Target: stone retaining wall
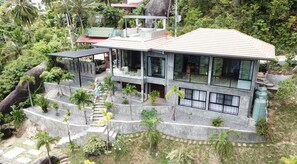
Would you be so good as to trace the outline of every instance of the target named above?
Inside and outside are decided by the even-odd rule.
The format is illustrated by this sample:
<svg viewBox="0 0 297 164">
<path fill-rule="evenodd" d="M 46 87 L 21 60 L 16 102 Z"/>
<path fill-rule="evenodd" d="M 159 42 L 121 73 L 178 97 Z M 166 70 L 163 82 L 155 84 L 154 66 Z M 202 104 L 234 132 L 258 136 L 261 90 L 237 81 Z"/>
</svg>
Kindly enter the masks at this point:
<svg viewBox="0 0 297 164">
<path fill-rule="evenodd" d="M 224 131 L 232 130 L 231 128 L 223 127 L 218 127 L 206 126 L 198 125 L 184 124 L 176 123 L 162 122 L 157 127 L 158 130 L 164 134 L 172 136 L 189 140 L 208 140 L 211 135 Z M 119 132 L 119 133 L 124 134 L 129 134 L 144 131 L 144 127 L 140 124 L 140 121 L 129 121 L 111 120 L 111 127 Z M 238 136 L 234 135 L 236 136 L 231 137 L 231 140 L 237 142 L 246 142 L 255 143 L 263 140 L 254 132 L 248 131 L 233 130 L 234 131 L 238 134 Z"/>
<path fill-rule="evenodd" d="M 51 136 L 52 135 L 62 137 L 67 136 L 67 127 L 66 123 L 61 121 L 50 118 L 28 110 L 26 109 L 24 109 L 24 111 L 28 119 L 37 124 L 43 126 L 41 127 L 47 128 L 44 130 L 47 130 Z M 72 135 L 82 132 L 82 131 L 86 131 L 89 127 L 88 125 L 84 125 L 70 124 L 70 128 L 71 134 Z"/>
</svg>

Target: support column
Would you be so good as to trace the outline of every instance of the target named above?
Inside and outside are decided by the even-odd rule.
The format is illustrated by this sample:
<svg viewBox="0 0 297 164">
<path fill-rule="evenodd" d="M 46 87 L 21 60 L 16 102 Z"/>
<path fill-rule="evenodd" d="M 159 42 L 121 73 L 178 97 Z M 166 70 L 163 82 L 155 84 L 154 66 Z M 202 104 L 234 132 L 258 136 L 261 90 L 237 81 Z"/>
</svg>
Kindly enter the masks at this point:
<svg viewBox="0 0 297 164">
<path fill-rule="evenodd" d="M 141 102 L 144 102 L 144 52 L 141 52 L 141 77 L 142 81 L 141 86 Z"/>
<path fill-rule="evenodd" d="M 112 49 L 109 49 L 109 53 L 110 67 L 110 72 L 113 77 L 113 67 L 112 54 Z"/>
<path fill-rule="evenodd" d="M 211 81 L 212 72 L 213 58 L 214 57 L 210 57 L 209 60 L 209 64 L 208 77 L 208 85 L 210 85 Z"/>
<path fill-rule="evenodd" d="M 78 66 L 77 64 L 78 68 L 79 80 L 79 84 L 81 88 L 82 86 L 81 73 L 81 68 L 79 58 L 77 58 L 78 62 L 77 61 Z"/>
</svg>

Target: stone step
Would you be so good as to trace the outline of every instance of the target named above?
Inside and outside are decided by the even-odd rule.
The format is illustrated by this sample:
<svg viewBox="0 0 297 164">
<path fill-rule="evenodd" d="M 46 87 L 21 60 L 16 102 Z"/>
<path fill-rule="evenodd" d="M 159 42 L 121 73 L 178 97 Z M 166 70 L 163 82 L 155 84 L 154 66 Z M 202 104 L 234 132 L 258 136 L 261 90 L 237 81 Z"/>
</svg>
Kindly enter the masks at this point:
<svg viewBox="0 0 297 164">
<path fill-rule="evenodd" d="M 83 132 L 70 136 L 71 140 L 75 142 L 77 141 L 75 140 L 81 139 L 79 138 L 84 137 L 88 134 L 86 133 L 88 132 L 84 131 Z M 58 141 L 57 146 L 66 146 L 69 142 L 69 137 L 67 136 L 65 137 L 63 137 Z"/>
<path fill-rule="evenodd" d="M 101 113 L 97 112 L 95 112 L 91 114 L 91 116 L 96 117 L 104 117 L 104 115 L 100 112 Z"/>
<path fill-rule="evenodd" d="M 98 121 L 94 121 L 93 122 L 91 125 L 90 123 L 91 127 L 103 127 L 106 125 L 103 123 L 99 126 L 98 123 Z"/>
</svg>

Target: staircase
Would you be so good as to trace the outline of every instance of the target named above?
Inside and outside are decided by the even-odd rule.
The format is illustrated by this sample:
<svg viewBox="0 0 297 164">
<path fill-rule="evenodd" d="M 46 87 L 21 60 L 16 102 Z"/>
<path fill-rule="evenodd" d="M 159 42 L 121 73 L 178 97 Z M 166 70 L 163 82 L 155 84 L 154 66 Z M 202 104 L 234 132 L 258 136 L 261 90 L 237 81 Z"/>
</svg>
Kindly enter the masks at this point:
<svg viewBox="0 0 297 164">
<path fill-rule="evenodd" d="M 103 105 L 105 100 L 103 99 L 101 99 L 96 101 L 93 109 L 92 110 L 90 118 L 90 126 L 87 130 L 71 136 L 71 140 L 75 142 L 75 144 L 79 146 L 83 145 L 84 141 L 91 136 L 101 136 L 103 140 L 107 141 L 107 129 L 105 124 L 98 125 L 99 120 L 104 118 L 103 114 L 101 112 L 102 109 L 106 111 L 106 109 L 104 105 Z M 62 137 L 57 144 L 57 147 L 66 147 L 69 142 L 69 137 L 67 136 L 63 137 Z M 109 129 L 109 141 L 111 142 L 115 140 L 116 138 L 117 132 L 110 128 Z M 100 96 L 103 97 L 104 95 Z"/>
</svg>

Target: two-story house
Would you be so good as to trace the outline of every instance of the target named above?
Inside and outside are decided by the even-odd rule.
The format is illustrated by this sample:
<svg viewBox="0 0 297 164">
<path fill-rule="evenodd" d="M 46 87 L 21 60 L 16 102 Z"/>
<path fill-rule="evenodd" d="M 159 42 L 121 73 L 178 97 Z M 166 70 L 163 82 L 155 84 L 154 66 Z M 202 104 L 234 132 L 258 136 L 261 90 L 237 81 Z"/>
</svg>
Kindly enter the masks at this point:
<svg viewBox="0 0 297 164">
<path fill-rule="evenodd" d="M 94 45 L 100 47 L 109 48 L 111 63 L 110 71 L 114 80 L 120 82 L 123 88 L 127 83 L 134 84 L 141 93 L 143 102 L 147 98 L 149 93 L 153 90 L 159 91 L 162 98 L 175 84 L 186 93 L 185 99 L 177 100 L 178 108 L 209 118 L 220 116 L 230 120 L 247 123 L 248 119 L 251 115 L 251 110 L 259 65 L 259 60 L 273 60 L 275 57 L 275 47 L 272 45 L 232 29 L 211 29 L 201 28 L 180 36 L 176 38 L 172 38 L 167 35 L 164 22 L 162 28 L 140 28 L 142 27 L 124 29 L 123 37 L 113 37 Z M 125 18 L 147 19 L 155 20 L 160 19 L 164 21 L 166 17 L 159 17 L 147 16 L 143 17 L 135 16 L 130 16 Z M 174 99 L 170 99 L 167 103 L 174 104 Z M 115 51 L 115 55 L 111 54 Z"/>
</svg>

